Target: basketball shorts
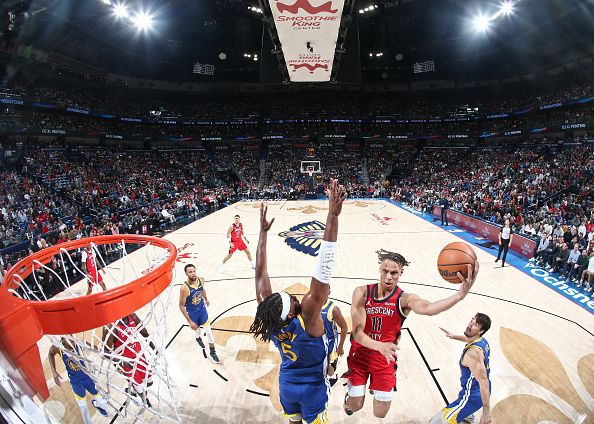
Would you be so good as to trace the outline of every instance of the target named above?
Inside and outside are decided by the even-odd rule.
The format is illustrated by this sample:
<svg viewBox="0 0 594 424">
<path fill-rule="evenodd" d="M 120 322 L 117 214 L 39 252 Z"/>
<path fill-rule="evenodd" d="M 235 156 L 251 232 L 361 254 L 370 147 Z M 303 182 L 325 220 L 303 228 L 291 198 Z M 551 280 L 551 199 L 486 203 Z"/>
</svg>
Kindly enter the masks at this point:
<svg viewBox="0 0 594 424">
<path fill-rule="evenodd" d="M 243 240 L 240 240 L 233 243 L 233 248 L 232 246 L 229 250 L 229 254 L 231 254 L 238 250 L 241 251 L 243 251 L 247 249 L 247 246 Z"/>
<path fill-rule="evenodd" d="M 347 359 L 348 369 L 348 377 L 349 381 L 352 386 L 365 386 L 370 380 L 369 389 L 381 392 L 391 392 L 396 390 L 396 362 L 387 363 L 385 357 L 378 352 L 368 349 L 358 349 L 354 351 L 351 350 Z"/>
<path fill-rule="evenodd" d="M 295 383 L 283 381 L 282 375 L 279 379 L 280 401 L 285 414 L 290 420 L 299 422 L 302 418 L 307 424 L 324 424 L 328 422 L 327 413 L 327 407 L 330 388 L 327 379 L 314 383 Z"/>
<path fill-rule="evenodd" d="M 442 420 L 448 424 L 457 424 L 462 422 L 467 417 L 482 408 L 482 401 L 480 391 L 476 391 L 476 393 L 471 393 L 469 394 L 463 391 L 456 400 L 445 407 L 442 411 Z"/>
<path fill-rule="evenodd" d="M 102 282 L 103 280 L 101 273 L 97 271 L 92 270 L 92 271 L 88 273 L 88 285 L 93 286 Z"/>
<path fill-rule="evenodd" d="M 135 358 L 131 358 L 131 361 L 121 367 L 122 372 L 127 378 L 133 387 L 138 393 L 142 393 L 145 388 L 152 383 L 152 372 L 149 370 L 147 370 L 147 365 L 146 361 L 143 355 L 136 363 Z"/>
<path fill-rule="evenodd" d="M 336 370 L 336 368 L 338 360 L 338 355 L 336 351 L 336 339 L 331 339 L 329 340 L 328 353 L 329 351 L 328 360 L 329 364 Z"/>
<path fill-rule="evenodd" d="M 70 380 L 70 383 L 73 391 L 77 398 L 81 399 L 85 397 L 87 391 L 92 395 L 97 395 L 98 391 L 93 381 L 90 377 L 85 375 L 84 377 Z"/>
<path fill-rule="evenodd" d="M 202 326 L 208 322 L 209 318 L 207 310 L 208 309 L 204 306 L 201 307 L 196 309 L 197 310 L 188 311 L 188 314 L 190 318 L 196 325 L 201 326 Z"/>
</svg>

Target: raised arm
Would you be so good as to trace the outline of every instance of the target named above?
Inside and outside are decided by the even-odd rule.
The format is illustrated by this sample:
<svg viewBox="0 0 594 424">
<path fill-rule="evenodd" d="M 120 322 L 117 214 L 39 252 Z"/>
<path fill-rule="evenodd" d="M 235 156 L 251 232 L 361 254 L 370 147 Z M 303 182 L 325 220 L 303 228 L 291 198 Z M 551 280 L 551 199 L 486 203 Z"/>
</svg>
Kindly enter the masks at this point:
<svg viewBox="0 0 594 424">
<path fill-rule="evenodd" d="M 302 309 L 302 315 L 307 329 L 311 325 L 324 328 L 320 313 L 323 306 L 328 298 L 330 277 L 335 265 L 336 244 L 338 229 L 338 217 L 341 212 L 343 203 L 346 198 L 347 194 L 343 186 L 338 186 L 337 180 L 333 179 L 330 182 L 330 187 L 327 191 L 329 202 L 329 207 L 323 239 L 318 252 L 318 257 L 311 281 L 310 286 L 310 290 L 303 298 L 301 303 Z"/>
<path fill-rule="evenodd" d="M 258 304 L 259 304 L 272 293 L 271 284 L 267 269 L 267 255 L 266 251 L 267 241 L 267 234 L 275 219 L 268 221 L 266 216 L 267 212 L 267 205 L 261 202 L 260 209 L 260 231 L 256 255 L 255 281 L 256 291 L 256 297 Z"/>
<path fill-rule="evenodd" d="M 57 347 L 52 345 L 48 353 L 48 358 L 53 378 L 55 382 L 58 386 L 61 386 L 61 377 L 59 373 L 57 372 L 56 368 L 55 359 L 55 355 L 59 354 L 61 352 L 60 351 Z"/>
<path fill-rule="evenodd" d="M 435 302 L 431 302 L 421 298 L 414 294 L 405 293 L 401 299 L 401 305 L 405 314 L 407 314 L 411 310 L 420 315 L 429 315 L 429 316 L 438 314 L 449 309 L 466 297 L 475 280 L 479 270 L 479 263 L 475 262 L 474 272 L 472 270 L 472 266 L 468 264 L 468 277 L 463 277 L 462 274 L 458 273 L 458 277 L 463 281 L 458 292 L 448 297 Z"/>
<path fill-rule="evenodd" d="M 339 342 L 337 348 L 337 354 L 341 357 L 344 353 L 344 345 L 348 331 L 348 325 L 339 308 L 335 306 L 332 311 L 333 319 L 336 323 L 340 330 L 340 335 Z"/>
<path fill-rule="evenodd" d="M 488 424 L 491 422 L 490 409 L 490 390 L 488 377 L 484 362 L 484 355 L 482 349 L 471 347 L 464 357 L 463 364 L 468 367 L 479 384 L 482 403 L 483 404 L 480 424 Z"/>
<path fill-rule="evenodd" d="M 448 338 L 466 343 L 468 342 L 468 338 L 464 335 L 457 335 L 453 333 L 452 333 L 446 329 L 442 328 L 444 327 L 439 327 L 445 334 Z"/>
<path fill-rule="evenodd" d="M 366 297 L 366 286 L 361 286 L 356 288 L 353 294 L 351 310 L 352 326 L 352 335 L 356 342 L 363 346 L 381 353 L 385 357 L 388 362 L 395 361 L 396 357 L 397 346 L 393 343 L 389 342 L 381 342 L 373 340 L 364 332 L 366 321 L 366 315 L 365 304 L 367 300 Z"/>
</svg>

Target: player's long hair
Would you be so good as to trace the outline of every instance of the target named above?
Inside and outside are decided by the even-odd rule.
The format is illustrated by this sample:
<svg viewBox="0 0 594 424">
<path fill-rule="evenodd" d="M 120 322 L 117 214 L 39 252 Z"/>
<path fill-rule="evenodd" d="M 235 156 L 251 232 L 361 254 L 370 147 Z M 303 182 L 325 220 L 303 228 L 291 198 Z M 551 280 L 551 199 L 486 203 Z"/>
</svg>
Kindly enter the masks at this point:
<svg viewBox="0 0 594 424">
<path fill-rule="evenodd" d="M 280 317 L 282 310 L 282 299 L 280 293 L 273 293 L 264 299 L 258 306 L 254 320 L 249 330 L 254 336 L 266 342 L 270 341 L 271 337 L 277 333 L 285 325 L 291 320 L 289 319 L 283 321 Z"/>
<path fill-rule="evenodd" d="M 381 249 L 376 252 L 378 256 L 378 260 L 380 264 L 385 260 L 389 260 L 399 264 L 402 268 L 410 264 L 401 254 L 394 252 L 388 251 L 384 249 Z"/>
</svg>

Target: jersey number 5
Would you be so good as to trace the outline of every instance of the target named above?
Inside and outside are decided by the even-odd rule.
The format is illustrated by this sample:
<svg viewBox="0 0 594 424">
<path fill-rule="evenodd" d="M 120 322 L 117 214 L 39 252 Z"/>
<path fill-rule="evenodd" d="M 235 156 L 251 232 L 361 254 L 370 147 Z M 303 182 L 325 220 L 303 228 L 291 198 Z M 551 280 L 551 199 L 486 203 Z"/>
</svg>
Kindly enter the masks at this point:
<svg viewBox="0 0 594 424">
<path fill-rule="evenodd" d="M 281 348 L 283 352 L 287 358 L 294 362 L 297 360 L 297 356 L 294 352 L 290 350 L 292 346 L 284 342 L 281 342 Z"/>
</svg>

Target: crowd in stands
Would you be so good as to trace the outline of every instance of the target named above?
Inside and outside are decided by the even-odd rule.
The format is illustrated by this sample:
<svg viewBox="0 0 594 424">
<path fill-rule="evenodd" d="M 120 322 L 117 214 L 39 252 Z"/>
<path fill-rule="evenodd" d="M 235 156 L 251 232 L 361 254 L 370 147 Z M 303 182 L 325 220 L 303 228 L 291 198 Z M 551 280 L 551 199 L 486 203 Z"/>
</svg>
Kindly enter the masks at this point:
<svg viewBox="0 0 594 424">
<path fill-rule="evenodd" d="M 453 209 L 500 225 L 509 218 L 514 232 L 545 241 L 535 254 L 540 262 L 553 272 L 558 272 L 580 284 L 588 284 L 587 291 L 592 291 L 594 272 L 586 275 L 587 268 L 575 267 L 577 258 L 568 259 L 571 249 L 578 250 L 583 257 L 580 266 L 594 257 L 594 151 L 593 145 L 571 145 L 561 149 L 542 148 L 538 149 L 494 150 L 463 149 L 458 151 L 446 150 L 423 150 L 415 164 L 413 172 L 393 189 L 393 197 L 425 212 L 431 212 L 433 206 L 447 199 Z"/>
<path fill-rule="evenodd" d="M 31 149 L 24 155 L 21 169 L 3 170 L 0 176 L 0 242 L 4 248 L 26 241 L 29 252 L 78 237 L 118 233 L 153 233 L 163 226 L 188 218 L 201 216 L 227 202 L 243 198 L 297 198 L 304 194 L 310 181 L 299 165 L 302 160 L 320 160 L 323 173 L 314 175 L 314 188 L 320 195 L 328 178 L 337 178 L 345 184 L 353 197 L 390 197 L 427 212 L 446 197 L 453 209 L 498 224 L 509 218 L 514 232 L 543 241 L 535 256 L 544 265 L 592 288 L 591 274 L 580 274 L 576 255 L 568 256 L 575 247 L 589 258 L 594 250 L 594 148 L 590 143 L 506 149 L 438 149 L 409 147 L 404 149 L 352 148 L 335 149 L 328 145 L 318 146 L 312 157 L 309 149 L 271 143 L 266 152 L 257 149 L 161 151 L 129 151 L 102 149 Z M 387 174 L 398 168 L 403 178 L 394 184 L 387 181 Z M 1 273 L 13 264 L 17 257 L 1 256 Z M 266 157 L 264 178 L 260 184 L 260 157 Z M 218 164 L 233 166 L 235 174 L 220 172 Z"/>
<path fill-rule="evenodd" d="M 107 150 L 71 151 L 67 149 L 33 149 L 23 159 L 24 165 L 19 172 L 5 170 L 0 173 L 0 249 L 9 247 L 24 241 L 29 244 L 24 250 L 35 251 L 46 246 L 80 237 L 117 233 L 134 233 L 151 234 L 159 230 L 162 224 L 172 223 L 180 219 L 200 216 L 238 198 L 241 189 L 238 182 L 216 172 L 204 152 L 195 151 L 175 152 L 114 152 Z M 24 252 L 19 250 L 14 256 L 0 256 L 0 264 L 5 272 Z"/>
</svg>

